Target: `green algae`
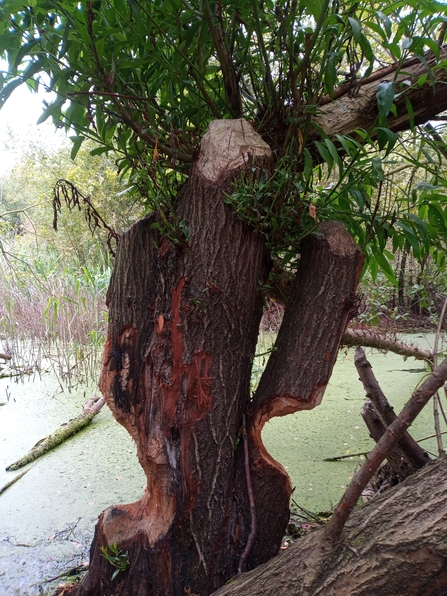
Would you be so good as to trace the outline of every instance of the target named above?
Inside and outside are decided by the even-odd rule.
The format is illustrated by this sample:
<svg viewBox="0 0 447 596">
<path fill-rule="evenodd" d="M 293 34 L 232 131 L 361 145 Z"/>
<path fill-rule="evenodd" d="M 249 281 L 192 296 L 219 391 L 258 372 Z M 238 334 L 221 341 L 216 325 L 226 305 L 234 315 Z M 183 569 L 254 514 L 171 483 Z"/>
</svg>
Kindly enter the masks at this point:
<svg viewBox="0 0 447 596">
<path fill-rule="evenodd" d="M 45 593 L 59 582 L 43 582 L 88 560 L 88 551 L 97 517 L 102 510 L 114 503 L 132 502 L 141 497 L 146 481 L 136 457 L 136 449 L 128 433 L 114 421 L 105 407 L 87 428 L 36 462 L 28 473 L 0 496 L 0 594 L 7 596 L 32 596 Z M 326 511 L 336 504 L 358 464 L 358 457 L 337 462 L 324 462 L 324 458 L 369 450 L 373 445 L 359 413 L 365 396 L 353 363 L 354 353 L 352 349 L 341 353 L 321 406 L 314 409 L 270 421 L 263 430 L 263 438 L 270 453 L 285 466 L 295 488 L 293 499 L 302 507 L 311 511 Z M 0 411 L 0 486 L 5 485 L 15 474 L 5 472 L 5 467 L 23 454 L 39 440 L 76 414 L 91 394 L 91 389 L 84 389 L 72 394 L 58 393 L 57 382 L 49 376 L 16 384 L 4 379 L 0 381 L 0 401 L 7 401 Z M 367 355 L 385 394 L 398 412 L 423 376 L 420 363 L 412 359 L 405 361 L 399 356 L 368 351 Z M 433 433 L 432 413 L 429 405 L 410 429 L 416 439 Z M 433 343 L 433 337 L 415 336 L 414 340 L 424 346 Z M 436 453 L 435 439 L 423 443 L 424 448 Z"/>
</svg>

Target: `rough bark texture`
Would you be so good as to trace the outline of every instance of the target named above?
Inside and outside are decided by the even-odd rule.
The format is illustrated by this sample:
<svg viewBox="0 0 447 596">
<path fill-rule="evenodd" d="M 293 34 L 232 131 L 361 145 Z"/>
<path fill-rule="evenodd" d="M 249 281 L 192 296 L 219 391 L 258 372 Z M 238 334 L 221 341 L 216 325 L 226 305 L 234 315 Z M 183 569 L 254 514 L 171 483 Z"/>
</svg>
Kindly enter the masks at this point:
<svg viewBox="0 0 447 596">
<path fill-rule="evenodd" d="M 249 398 L 250 372 L 262 310 L 260 283 L 267 278 L 268 265 L 261 238 L 236 219 L 230 208 L 224 204 L 224 191 L 231 191 L 231 181 L 241 168 L 252 167 L 255 157 L 259 166 L 268 167 L 271 150 L 257 137 L 255 150 L 250 145 L 251 127 L 243 121 L 236 121 L 236 127 L 229 129 L 225 143 L 231 148 L 231 159 L 222 144 L 218 160 L 203 151 L 189 180 L 178 197 L 177 217 L 185 222 L 189 235 L 186 245 L 173 246 L 155 230 L 153 216 L 140 222 L 122 237 L 109 293 L 110 320 L 101 381 L 101 389 L 117 420 L 124 425 L 136 442 L 139 460 L 147 476 L 147 489 L 141 500 L 133 504 L 110 507 L 100 517 L 92 550 L 91 570 L 79 590 L 79 595 L 116 593 L 142 596 L 160 594 L 184 595 L 186 589 L 202 594 L 209 593 L 234 573 L 249 530 L 239 523 L 238 503 L 232 499 L 235 452 L 244 408 Z M 101 555 L 100 547 L 115 543 L 129 552 L 130 567 L 111 582 L 112 568 Z M 284 529 L 271 525 L 269 530 L 275 543 Z M 235 144 L 242 158 L 232 169 Z"/>
<path fill-rule="evenodd" d="M 403 450 L 397 445 L 388 453 L 386 458 L 395 478 L 400 482 L 415 472 L 414 466 L 408 460 Z M 370 436 L 377 443 L 386 432 L 386 427 L 383 423 L 381 418 L 378 413 L 371 400 L 367 399 L 361 410 L 361 415 L 369 431 Z"/>
<path fill-rule="evenodd" d="M 247 123 L 241 120 L 212 123 L 188 182 L 176 198 L 176 216 L 188 228 L 188 240 L 173 247 L 156 229 L 153 215 L 137 224 L 122 237 L 109 292 L 109 325 L 100 387 L 116 419 L 125 426 L 136 442 L 139 460 L 148 478 L 144 496 L 136 504 L 111 506 L 100 516 L 92 547 L 89 573 L 75 593 L 79 596 L 123 595 L 141 596 L 198 594 L 207 596 L 235 574 L 253 526 L 247 483 L 250 479 L 255 497 L 256 529 L 246 562 L 248 569 L 265 562 L 277 553 L 289 518 L 290 481 L 284 469 L 267 455 L 259 435 L 267 418 L 319 404 L 328 382 L 346 324 L 353 311 L 355 292 L 363 257 L 341 224 L 323 224 L 321 234 L 304 241 L 298 280 L 278 340 L 278 378 L 271 367 L 251 403 L 249 389 L 251 368 L 263 305 L 260 282 L 266 281 L 269 269 L 262 238 L 240 221 L 223 199 L 241 169 L 270 166 L 270 150 Z M 112 581 L 113 568 L 101 554 L 101 548 L 115 544 L 128 553 L 129 566 Z M 241 426 L 244 412 L 247 416 L 250 475 L 246 464 Z"/>
<path fill-rule="evenodd" d="M 292 488 L 287 474 L 283 467 L 270 456 L 263 445 L 261 434 L 264 424 L 274 416 L 281 416 L 301 410 L 308 410 L 320 404 L 338 354 L 341 338 L 354 311 L 355 301 L 355 292 L 363 261 L 362 253 L 342 225 L 335 222 L 328 222 L 321 225 L 321 236 L 310 236 L 303 243 L 297 279 L 275 345 L 249 410 L 248 433 L 252 465 L 250 471 L 254 494 L 257 520 L 284 520 L 287 525 L 289 500 Z M 250 567 L 261 563 L 268 539 L 267 526 L 259 524 L 257 538 L 248 561 Z M 241 463 L 239 460 L 239 479 L 241 495 L 244 483 Z M 280 546 L 279 542 L 269 548 L 276 552 Z"/>
<path fill-rule="evenodd" d="M 430 76 L 420 87 L 417 78 L 427 73 L 427 67 L 416 57 L 405 64 L 396 80 L 396 93 L 404 92 L 395 101 L 397 116 L 390 114 L 388 118 L 388 126 L 395 132 L 410 129 L 410 118 L 406 106 L 405 97 L 410 101 L 413 109 L 414 124 L 423 124 L 436 115 L 447 109 L 447 95 L 446 91 L 447 71 L 444 66 L 436 66 L 437 61 L 430 51 L 425 56 L 427 63 L 432 69 L 434 85 Z M 356 129 L 370 130 L 378 114 L 376 95 L 379 84 L 385 81 L 394 81 L 395 72 L 388 67 L 383 70 L 382 77 L 380 69 L 366 82 L 358 82 L 346 89 L 346 94 L 322 107 L 319 115 L 315 117 L 316 122 L 329 137 L 338 133 L 343 135 L 352 133 Z M 440 52 L 440 60 L 447 58 L 447 47 L 443 47 Z M 410 85 L 405 84 L 400 87 L 401 81 L 407 81 Z"/>
<path fill-rule="evenodd" d="M 237 577 L 216 592 L 213 596 L 270 596 L 274 594 L 285 594 L 291 596 L 445 596 L 447 588 L 447 492 L 444 488 L 447 471 L 447 457 L 427 466 L 401 484 L 355 510 L 346 524 L 342 542 L 333 548 L 323 541 L 324 527 L 301 539 L 269 562 L 255 570 Z"/>
</svg>

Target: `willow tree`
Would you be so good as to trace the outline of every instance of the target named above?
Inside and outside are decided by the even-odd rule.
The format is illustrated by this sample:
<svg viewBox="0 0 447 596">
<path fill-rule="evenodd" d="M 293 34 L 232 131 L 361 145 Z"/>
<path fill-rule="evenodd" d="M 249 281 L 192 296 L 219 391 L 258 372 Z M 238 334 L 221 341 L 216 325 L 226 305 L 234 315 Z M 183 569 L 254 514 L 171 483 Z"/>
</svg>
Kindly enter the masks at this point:
<svg viewBox="0 0 447 596">
<path fill-rule="evenodd" d="M 21 83 L 45 92 L 42 121 L 49 118 L 72 134 L 74 157 L 85 137 L 98 141 L 93 154 L 115 150 L 120 173 L 147 199 L 148 215 L 120 237 L 108 298 L 109 324 L 99 385 L 115 417 L 131 434 L 148 481 L 145 493 L 135 504 L 110 506 L 99 518 L 91 551 L 90 571 L 75 592 L 80 596 L 209 594 L 238 572 L 261 565 L 277 553 L 288 520 L 291 485 L 285 469 L 267 453 L 260 435 L 266 420 L 320 404 L 347 324 L 356 309 L 356 286 L 364 265 L 393 277 L 386 247 L 411 247 L 420 258 L 429 253 L 442 265 L 442 240 L 446 231 L 446 213 L 441 207 L 443 143 L 439 134 L 420 133 L 420 125 L 447 109 L 444 37 L 446 7 L 433 1 L 415 5 L 400 2 L 380 12 L 368 2 L 251 1 L 123 0 L 72 1 L 34 0 L 27 6 L 13 0 L 1 3 L 0 52 L 9 65 L 0 78 L 2 103 Z M 264 300 L 269 295 L 288 302 L 276 345 L 255 394 L 250 392 L 250 376 Z M 424 181 L 405 202 L 387 201 L 388 156 L 393 149 L 394 158 L 418 167 L 425 162 Z M 416 145 L 420 154 L 405 154 L 405 142 Z M 399 131 L 410 131 L 402 141 Z"/>
</svg>

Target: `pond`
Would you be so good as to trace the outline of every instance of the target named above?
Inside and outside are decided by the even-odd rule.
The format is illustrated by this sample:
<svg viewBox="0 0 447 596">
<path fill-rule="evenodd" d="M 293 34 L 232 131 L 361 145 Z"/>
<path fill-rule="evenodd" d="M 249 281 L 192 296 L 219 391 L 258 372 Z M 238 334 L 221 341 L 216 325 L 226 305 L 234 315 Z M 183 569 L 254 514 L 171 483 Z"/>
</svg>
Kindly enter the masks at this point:
<svg viewBox="0 0 447 596">
<path fill-rule="evenodd" d="M 0 594 L 7 596 L 32 596 L 49 593 L 62 579 L 58 575 L 87 561 L 96 518 L 103 509 L 114 503 L 132 502 L 141 496 L 146 479 L 137 462 L 135 446 L 126 431 L 115 422 L 107 408 L 103 409 L 89 427 L 30 466 L 26 475 L 0 495 Z M 360 460 L 355 456 L 336 462 L 325 462 L 324 458 L 366 452 L 373 445 L 359 412 L 365 397 L 353 363 L 354 353 L 352 349 L 341 352 L 321 406 L 312 411 L 307 411 L 270 421 L 264 429 L 263 436 L 267 450 L 286 467 L 295 488 L 293 499 L 300 506 L 311 511 L 326 511 L 336 504 Z M 61 393 L 55 378 L 45 377 L 16 383 L 4 378 L 0 383 L 0 422 L 0 488 L 20 472 L 4 472 L 5 467 L 25 453 L 39 440 L 75 415 L 93 391 L 85 388 L 73 393 Z M 366 352 L 385 394 L 396 410 L 400 410 L 424 375 L 422 363 L 409 358 L 406 362 L 399 355 Z M 411 429 L 416 439 L 433 434 L 432 410 L 429 404 Z M 424 347 L 432 345 L 433 335 L 416 335 L 411 339 Z M 435 440 L 422 442 L 424 449 L 436 454 Z"/>
</svg>

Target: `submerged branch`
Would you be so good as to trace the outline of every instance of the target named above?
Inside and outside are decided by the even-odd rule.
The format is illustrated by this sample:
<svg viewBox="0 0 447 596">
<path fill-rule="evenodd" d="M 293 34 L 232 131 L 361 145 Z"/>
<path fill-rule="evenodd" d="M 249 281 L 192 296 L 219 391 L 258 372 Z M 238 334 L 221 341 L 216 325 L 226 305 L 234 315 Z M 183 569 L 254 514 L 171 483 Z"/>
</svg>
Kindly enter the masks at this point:
<svg viewBox="0 0 447 596">
<path fill-rule="evenodd" d="M 31 468 L 28 468 L 28 469 L 15 476 L 13 479 L 0 488 L 0 495 L 4 492 L 16 482 L 22 478 Z"/>
<path fill-rule="evenodd" d="M 103 396 L 95 400 L 89 400 L 79 415 L 72 419 L 67 423 L 62 425 L 54 432 L 41 440 L 24 456 L 6 468 L 7 472 L 19 469 L 30 463 L 40 457 L 72 436 L 88 425 L 101 409 L 105 402 Z"/>
</svg>

